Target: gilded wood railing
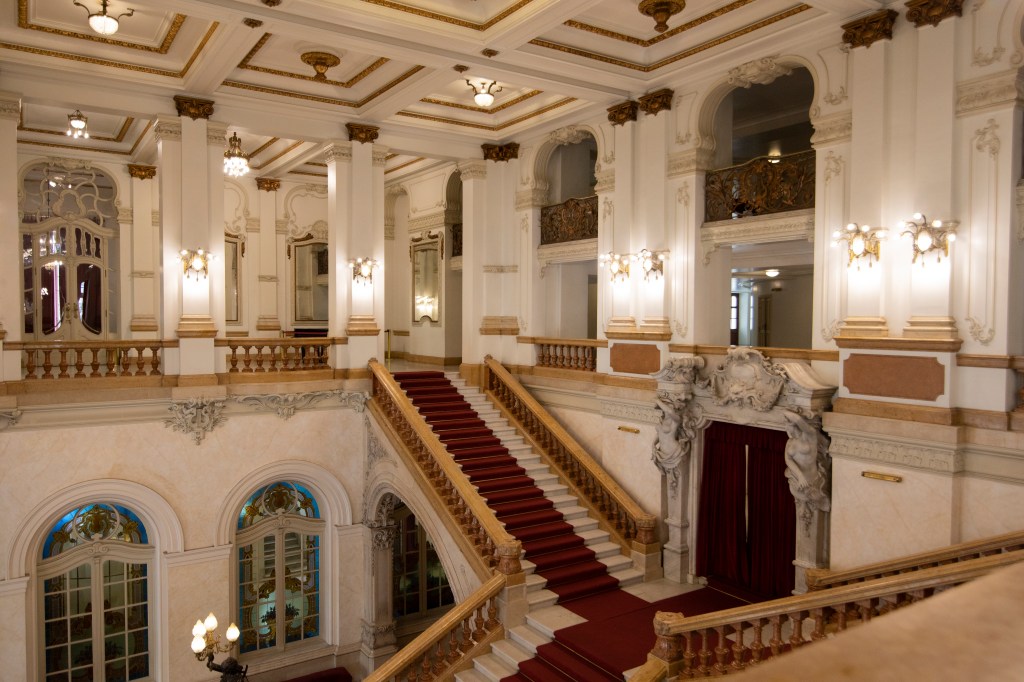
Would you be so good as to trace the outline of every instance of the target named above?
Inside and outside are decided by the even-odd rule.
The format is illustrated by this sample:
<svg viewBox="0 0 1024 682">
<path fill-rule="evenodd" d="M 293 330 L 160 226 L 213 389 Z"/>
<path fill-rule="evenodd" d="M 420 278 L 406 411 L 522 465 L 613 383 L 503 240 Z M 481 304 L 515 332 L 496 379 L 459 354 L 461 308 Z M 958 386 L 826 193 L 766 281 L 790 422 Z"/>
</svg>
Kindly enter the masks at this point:
<svg viewBox="0 0 1024 682">
<path fill-rule="evenodd" d="M 370 360 L 369 367 L 372 373 L 372 399 L 370 407 L 384 427 L 392 429 L 389 436 L 397 440 L 396 449 L 404 449 L 413 460 L 414 470 L 421 474 L 424 487 L 434 493 L 461 530 L 463 535 L 455 534 L 457 539 L 461 539 L 468 554 L 477 558 L 478 573 L 483 577 L 488 576 L 490 567 L 508 574 L 518 572 L 520 543 L 507 532 L 464 473 L 386 369 L 378 361 Z"/>
<path fill-rule="evenodd" d="M 744 164 L 707 172 L 705 179 L 705 221 L 715 221 L 803 209 L 814 208 L 815 182 L 815 152 L 812 150 L 779 157 L 758 157 Z"/>
<path fill-rule="evenodd" d="M 329 338 L 306 338 L 302 339 L 282 338 L 227 338 L 215 340 L 215 347 L 225 347 L 229 349 L 226 360 L 229 373 L 250 373 L 283 372 L 330 368 L 330 349 L 336 340 Z"/>
<path fill-rule="evenodd" d="M 592 372 L 596 371 L 596 354 L 597 348 L 607 348 L 607 340 L 581 339 L 566 339 L 539 337 L 518 337 L 518 343 L 533 343 L 536 347 L 536 366 L 563 369 L 569 369 Z"/>
<path fill-rule="evenodd" d="M 598 234 L 598 206 L 597 195 L 584 198 L 571 198 L 560 204 L 543 207 L 541 211 L 541 245 L 597 238 Z"/>
<path fill-rule="evenodd" d="M 824 638 L 857 623 L 865 623 L 894 609 L 915 603 L 941 590 L 978 578 L 1002 567 L 1024 560 L 1024 551 L 1014 551 L 818 591 L 805 594 L 692 617 L 679 613 L 657 612 L 654 621 L 656 641 L 642 680 L 660 679 L 650 674 L 657 658 L 668 676 L 679 674 L 679 678 L 705 677 L 736 673 L 786 651 Z M 805 622 L 811 620 L 809 639 L 804 634 Z"/>
<path fill-rule="evenodd" d="M 1024 531 L 1014 532 L 963 543 L 944 548 L 857 567 L 845 570 L 811 569 L 807 570 L 807 583 L 810 590 L 825 589 L 919 570 L 1002 553 L 1024 549 Z"/>
<path fill-rule="evenodd" d="M 23 379 L 47 379 L 161 376 L 162 348 L 178 346 L 176 341 L 168 342 L 157 340 L 97 340 L 93 341 L 59 341 L 45 342 L 35 341 L 9 342 L 4 345 L 6 350 L 21 350 L 22 356 Z"/>
<path fill-rule="evenodd" d="M 575 440 L 529 393 L 500 363 L 489 356 L 485 357 L 484 386 L 488 393 L 531 441 L 541 455 L 563 480 L 598 516 L 600 524 L 626 549 L 634 549 L 643 554 L 654 554 L 660 552 L 660 546 L 655 537 L 655 517 L 645 512 Z"/>
<path fill-rule="evenodd" d="M 389 679 L 398 682 L 428 682 L 432 680 L 450 679 L 456 671 L 470 667 L 475 656 L 487 653 L 492 643 L 504 638 L 505 630 L 500 620 L 497 602 L 499 595 L 506 586 L 506 576 L 498 572 L 467 599 L 453 608 L 380 667 L 365 678 L 365 682 L 382 682 Z"/>
</svg>

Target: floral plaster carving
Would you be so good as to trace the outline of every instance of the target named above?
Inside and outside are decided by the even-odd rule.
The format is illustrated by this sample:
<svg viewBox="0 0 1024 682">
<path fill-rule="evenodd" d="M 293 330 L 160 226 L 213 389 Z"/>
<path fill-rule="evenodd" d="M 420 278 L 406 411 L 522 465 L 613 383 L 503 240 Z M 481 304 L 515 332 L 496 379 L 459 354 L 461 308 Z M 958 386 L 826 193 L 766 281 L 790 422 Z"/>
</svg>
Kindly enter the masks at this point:
<svg viewBox="0 0 1024 682">
<path fill-rule="evenodd" d="M 340 390 L 330 390 L 304 393 L 261 395 L 236 396 L 235 399 L 238 403 L 254 406 L 263 411 L 272 411 L 279 417 L 286 420 L 293 416 L 297 410 L 307 408 L 321 401 L 334 397 L 339 398 L 343 406 L 362 412 L 365 404 L 366 396 L 362 393 L 353 393 Z"/>
<path fill-rule="evenodd" d="M 748 62 L 729 71 L 728 84 L 733 86 L 747 88 L 755 84 L 763 85 L 770 84 L 779 77 L 791 74 L 792 69 L 776 62 L 777 56 L 770 56 Z"/>
<path fill-rule="evenodd" d="M 203 398 L 194 398 L 185 401 L 175 402 L 168 408 L 173 416 L 164 420 L 165 426 L 169 426 L 175 431 L 181 431 L 189 435 L 198 446 L 205 436 L 226 419 L 221 414 L 225 404 L 225 400 L 214 400 Z"/>
<path fill-rule="evenodd" d="M 830 484 L 831 462 L 828 452 L 828 440 L 821 431 L 819 423 L 787 410 L 782 413 L 787 423 L 786 430 L 789 437 L 785 450 L 785 460 L 787 469 L 785 474 L 798 509 L 798 515 L 803 524 L 805 534 L 809 534 L 815 511 L 824 512 L 830 511 Z"/>
<path fill-rule="evenodd" d="M 570 125 L 551 132 L 549 140 L 559 145 L 577 144 L 590 136 L 589 132 L 575 125 Z"/>
<path fill-rule="evenodd" d="M 720 406 L 731 405 L 739 405 L 763 412 L 770 410 L 775 404 L 784 387 L 787 376 L 784 368 L 767 360 L 759 351 L 748 347 L 729 348 L 726 362 L 699 384 L 710 388 L 715 403 Z"/>
<path fill-rule="evenodd" d="M 394 622 L 379 624 L 372 624 L 364 621 L 362 624 L 362 643 L 371 649 L 375 649 L 384 646 L 396 644 L 396 623 Z"/>
<path fill-rule="evenodd" d="M 0 432 L 15 424 L 19 419 L 21 415 L 21 411 L 16 409 L 15 410 L 5 411 L 0 411 Z"/>
</svg>

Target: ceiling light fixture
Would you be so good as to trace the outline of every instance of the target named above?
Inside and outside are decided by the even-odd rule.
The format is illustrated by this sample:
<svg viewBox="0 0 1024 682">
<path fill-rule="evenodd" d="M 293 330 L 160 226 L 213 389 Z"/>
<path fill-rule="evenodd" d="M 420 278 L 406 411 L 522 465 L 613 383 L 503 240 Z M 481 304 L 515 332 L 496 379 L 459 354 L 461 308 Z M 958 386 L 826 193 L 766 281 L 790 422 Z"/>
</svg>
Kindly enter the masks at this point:
<svg viewBox="0 0 1024 682">
<path fill-rule="evenodd" d="M 503 89 L 499 85 L 496 90 L 494 89 L 497 84 L 496 81 L 482 81 L 476 84 L 467 79 L 466 82 L 474 91 L 474 102 L 481 107 L 489 107 L 494 101 L 494 92 L 499 92 Z"/>
<path fill-rule="evenodd" d="M 639 3 L 638 8 L 639 12 L 654 19 L 656 23 L 655 30 L 660 33 L 664 33 L 668 28 L 667 20 L 673 16 L 681 12 L 685 6 L 685 2 L 668 1 L 662 0 L 644 0 Z"/>
<path fill-rule="evenodd" d="M 765 270 L 765 275 L 770 278 L 774 278 L 780 275 L 780 270 L 773 268 L 769 269 Z"/>
<path fill-rule="evenodd" d="M 119 27 L 119 21 L 122 17 L 133 16 L 135 10 L 130 8 L 125 12 L 120 14 L 115 17 L 108 14 L 108 10 L 109 0 L 100 0 L 100 11 L 94 13 L 89 11 L 88 7 L 77 0 L 73 0 L 73 4 L 86 10 L 88 14 L 88 22 L 93 31 L 101 35 L 107 36 L 112 35 L 118 31 Z"/>
<path fill-rule="evenodd" d="M 248 161 L 249 156 L 241 149 L 240 140 L 236 133 L 233 133 L 230 139 L 228 148 L 224 153 L 224 173 L 232 177 L 239 177 L 248 173 L 250 169 Z"/>
<path fill-rule="evenodd" d="M 313 79 L 317 81 L 327 81 L 326 73 L 328 69 L 340 64 L 340 58 L 331 53 L 316 51 L 303 53 L 300 57 L 302 62 L 314 68 L 315 72 Z"/>
<path fill-rule="evenodd" d="M 89 139 L 88 124 L 88 119 L 81 111 L 76 109 L 73 113 L 68 114 L 68 128 L 66 132 L 66 136 L 70 136 L 75 139 L 82 138 Z"/>
</svg>

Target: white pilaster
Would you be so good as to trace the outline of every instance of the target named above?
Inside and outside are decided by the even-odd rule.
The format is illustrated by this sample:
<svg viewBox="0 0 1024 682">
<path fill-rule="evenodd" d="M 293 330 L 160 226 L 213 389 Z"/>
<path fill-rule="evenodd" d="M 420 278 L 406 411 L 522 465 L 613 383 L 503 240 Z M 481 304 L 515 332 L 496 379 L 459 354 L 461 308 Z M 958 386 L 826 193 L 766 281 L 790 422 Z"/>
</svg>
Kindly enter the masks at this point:
<svg viewBox="0 0 1024 682">
<path fill-rule="evenodd" d="M 18 195 L 17 130 L 20 118 L 20 95 L 9 92 L 0 92 L 0 156 L 7 161 L 0 165 L 0 239 L 6 245 L 20 245 L 20 227 L 18 213 Z M 22 339 L 23 319 L 22 285 L 23 268 L 21 248 L 0 248 L 0 263 L 0 381 L 21 380 L 21 351 L 6 351 L 3 347 L 6 335 L 6 341 L 17 341 Z"/>
</svg>

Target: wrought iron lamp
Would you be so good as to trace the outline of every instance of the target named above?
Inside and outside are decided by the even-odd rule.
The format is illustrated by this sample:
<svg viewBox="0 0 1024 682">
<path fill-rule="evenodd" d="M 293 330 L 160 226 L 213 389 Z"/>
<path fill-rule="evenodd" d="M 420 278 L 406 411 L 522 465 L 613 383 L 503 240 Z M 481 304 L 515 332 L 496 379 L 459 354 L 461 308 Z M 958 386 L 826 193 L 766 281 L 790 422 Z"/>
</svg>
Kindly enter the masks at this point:
<svg viewBox="0 0 1024 682">
<path fill-rule="evenodd" d="M 66 132 L 66 136 L 70 136 L 75 139 L 82 138 L 88 139 L 90 136 L 88 130 L 88 119 L 81 111 L 76 109 L 73 113 L 68 114 L 68 128 Z"/>
<path fill-rule="evenodd" d="M 628 281 L 630 272 L 630 262 L 631 256 L 628 254 L 619 254 L 612 252 L 599 255 L 599 266 L 608 268 L 612 283 L 620 283 Z"/>
<path fill-rule="evenodd" d="M 664 253 L 653 252 L 645 248 L 632 257 L 641 267 L 645 281 L 658 280 L 663 276 L 664 262 L 666 257 Z"/>
<path fill-rule="evenodd" d="M 238 627 L 233 623 L 229 625 L 225 633 L 227 642 L 221 642 L 219 635 L 215 634 L 218 624 L 215 615 L 211 612 L 205 620 L 197 620 L 192 629 L 193 639 L 190 647 L 199 661 L 206 659 L 207 668 L 212 671 L 221 673 L 221 682 L 242 682 L 248 679 L 246 674 L 248 666 L 242 667 L 234 657 L 228 657 L 218 664 L 214 662 L 215 654 L 220 653 L 227 653 L 232 649 L 240 634 Z"/>
<path fill-rule="evenodd" d="M 848 254 L 848 267 L 852 265 L 854 261 L 867 260 L 868 266 L 872 266 L 873 262 L 880 259 L 880 242 L 888 237 L 888 230 L 880 227 L 872 227 L 868 225 L 859 225 L 855 223 L 849 223 L 843 231 L 835 230 L 832 236 L 832 245 L 836 246 L 841 242 L 846 243 Z M 858 271 L 861 266 L 858 261 Z"/>
<path fill-rule="evenodd" d="M 956 240 L 957 221 L 948 221 L 936 220 L 929 222 L 923 214 L 916 212 L 911 220 L 900 223 L 901 237 L 912 239 L 913 253 L 912 263 L 917 261 L 920 256 L 924 267 L 924 261 L 923 256 L 932 251 L 937 251 L 937 261 L 941 262 L 943 255 L 948 257 L 950 244 Z"/>
<path fill-rule="evenodd" d="M 366 285 L 372 284 L 373 271 L 380 263 L 373 258 L 357 258 L 349 261 L 348 265 L 352 271 L 352 276 L 354 281 L 359 284 Z"/>
<path fill-rule="evenodd" d="M 109 0 L 100 0 L 100 12 L 90 12 L 88 7 L 77 0 L 73 0 L 73 4 L 86 10 L 88 14 L 88 22 L 91 28 L 97 33 L 105 36 L 112 35 L 118 31 L 120 18 L 133 16 L 135 10 L 130 8 L 125 12 L 114 17 L 108 13 Z"/>
<path fill-rule="evenodd" d="M 214 260 L 214 255 L 207 252 L 200 248 L 195 250 L 183 249 L 179 252 L 178 260 L 182 263 L 183 269 L 183 274 L 187 280 L 194 274 L 197 280 L 200 273 L 203 275 L 204 279 L 208 277 L 210 261 Z"/>
<path fill-rule="evenodd" d="M 240 140 L 236 132 L 229 139 L 229 144 L 228 148 L 224 153 L 224 173 L 232 177 L 239 177 L 248 173 L 250 169 L 248 161 L 249 155 L 244 152 L 241 147 Z"/>
</svg>

